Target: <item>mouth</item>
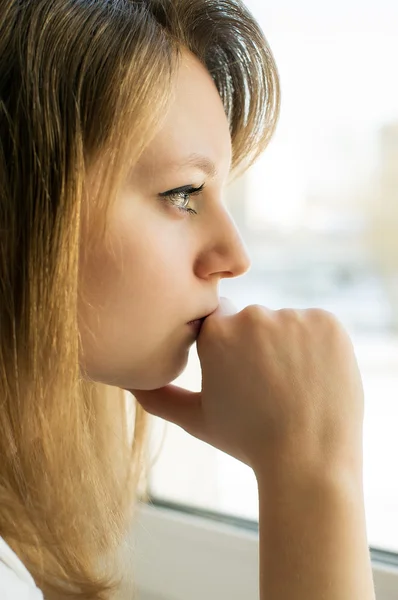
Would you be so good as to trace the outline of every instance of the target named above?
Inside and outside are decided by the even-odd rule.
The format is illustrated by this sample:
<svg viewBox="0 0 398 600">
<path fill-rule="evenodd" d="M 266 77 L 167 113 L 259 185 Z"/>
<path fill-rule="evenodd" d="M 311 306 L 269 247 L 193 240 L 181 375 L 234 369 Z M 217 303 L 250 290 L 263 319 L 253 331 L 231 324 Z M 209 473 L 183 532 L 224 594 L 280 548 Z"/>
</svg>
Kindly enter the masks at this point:
<svg viewBox="0 0 398 600">
<path fill-rule="evenodd" d="M 201 330 L 205 317 L 201 317 L 203 318 L 196 319 L 187 323 L 191 331 L 194 333 L 194 334 L 196 338 L 199 334 Z"/>
<path fill-rule="evenodd" d="M 215 311 L 217 309 L 214 309 L 214 310 L 207 314 L 201 317 L 195 319 L 187 323 L 190 325 L 194 325 L 197 326 L 202 325 L 203 321 Z"/>
<path fill-rule="evenodd" d="M 202 325 L 204 321 L 204 318 L 200 318 L 202 319 L 198 319 L 188 322 L 188 325 L 198 328 L 200 328 Z"/>
</svg>

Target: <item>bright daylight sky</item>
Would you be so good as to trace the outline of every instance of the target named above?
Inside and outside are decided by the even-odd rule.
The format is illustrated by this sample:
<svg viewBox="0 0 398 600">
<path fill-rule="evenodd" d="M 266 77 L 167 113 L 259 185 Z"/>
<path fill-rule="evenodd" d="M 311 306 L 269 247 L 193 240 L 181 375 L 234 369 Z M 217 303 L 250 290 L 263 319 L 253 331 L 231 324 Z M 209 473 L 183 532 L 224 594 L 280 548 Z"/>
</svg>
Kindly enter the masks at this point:
<svg viewBox="0 0 398 600">
<path fill-rule="evenodd" d="M 264 221 L 274 224 L 295 224 L 302 219 L 302 211 L 306 196 L 327 190 L 331 198 L 350 196 L 360 188 L 367 189 L 378 166 L 378 131 L 383 124 L 398 120 L 398 79 L 397 75 L 398 43 L 398 0 L 336 0 L 329 2 L 322 0 L 247 0 L 246 3 L 260 22 L 277 61 L 282 83 L 282 112 L 276 135 L 264 156 L 253 170 L 252 184 L 254 188 L 250 202 L 249 213 L 257 221 Z"/>
</svg>

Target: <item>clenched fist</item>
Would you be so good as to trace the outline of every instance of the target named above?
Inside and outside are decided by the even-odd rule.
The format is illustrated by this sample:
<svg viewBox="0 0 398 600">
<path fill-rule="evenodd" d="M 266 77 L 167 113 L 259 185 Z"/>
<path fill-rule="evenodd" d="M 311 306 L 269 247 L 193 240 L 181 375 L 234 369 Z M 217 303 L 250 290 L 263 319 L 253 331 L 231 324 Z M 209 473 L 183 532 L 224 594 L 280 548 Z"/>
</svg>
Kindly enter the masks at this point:
<svg viewBox="0 0 398 600">
<path fill-rule="evenodd" d="M 205 319 L 196 343 L 202 371 L 202 390 L 196 394 L 173 385 L 152 391 L 131 390 L 145 410 L 183 427 L 187 432 L 244 462 L 258 472 L 267 472 L 286 464 L 318 469 L 344 465 L 358 470 L 362 464 L 363 387 L 351 341 L 342 327 L 332 314 L 319 309 L 299 310 L 287 309 L 272 311 L 260 305 L 251 305 L 238 312 L 227 299 L 221 299 L 218 309 Z"/>
</svg>

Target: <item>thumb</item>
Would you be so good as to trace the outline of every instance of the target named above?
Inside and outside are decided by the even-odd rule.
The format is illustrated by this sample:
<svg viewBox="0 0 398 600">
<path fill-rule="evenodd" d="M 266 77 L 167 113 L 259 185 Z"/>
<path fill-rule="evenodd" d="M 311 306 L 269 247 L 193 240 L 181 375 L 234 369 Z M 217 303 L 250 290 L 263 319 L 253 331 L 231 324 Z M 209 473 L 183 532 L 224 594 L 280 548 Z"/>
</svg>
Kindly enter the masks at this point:
<svg viewBox="0 0 398 600">
<path fill-rule="evenodd" d="M 171 384 L 167 386 L 153 390 L 128 390 L 136 399 L 146 412 L 171 422 L 181 427 L 189 433 L 203 440 L 204 430 L 204 423 L 200 392 L 193 392 Z"/>
<path fill-rule="evenodd" d="M 219 305 L 212 315 L 226 316 L 230 316 L 237 313 L 238 311 L 235 305 L 229 298 L 225 297 L 220 297 Z"/>
</svg>

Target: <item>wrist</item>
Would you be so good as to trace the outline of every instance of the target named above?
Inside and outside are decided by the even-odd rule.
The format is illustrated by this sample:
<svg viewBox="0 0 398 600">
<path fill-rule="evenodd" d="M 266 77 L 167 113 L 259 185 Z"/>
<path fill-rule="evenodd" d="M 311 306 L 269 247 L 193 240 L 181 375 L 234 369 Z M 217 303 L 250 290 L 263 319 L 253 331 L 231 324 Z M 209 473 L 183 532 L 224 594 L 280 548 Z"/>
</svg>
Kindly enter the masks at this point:
<svg viewBox="0 0 398 600">
<path fill-rule="evenodd" d="M 288 600 L 309 600 L 323 598 L 327 600 L 350 600 L 354 598 L 374 600 L 371 564 L 367 540 L 365 514 L 361 476 L 357 473 L 342 467 L 337 470 L 296 469 L 292 473 L 286 470 L 271 478 L 269 473 L 256 473 L 259 489 L 260 573 L 261 597 Z"/>
<path fill-rule="evenodd" d="M 253 469 L 255 474 L 260 494 L 274 498 L 281 494 L 286 495 L 304 495 L 318 491 L 323 494 L 338 495 L 342 493 L 349 493 L 363 498 L 363 485 L 362 462 L 360 458 L 356 461 L 336 462 L 328 464 L 325 460 L 322 464 L 318 461 L 284 460 L 274 460 L 271 466 L 265 463 Z"/>
</svg>

